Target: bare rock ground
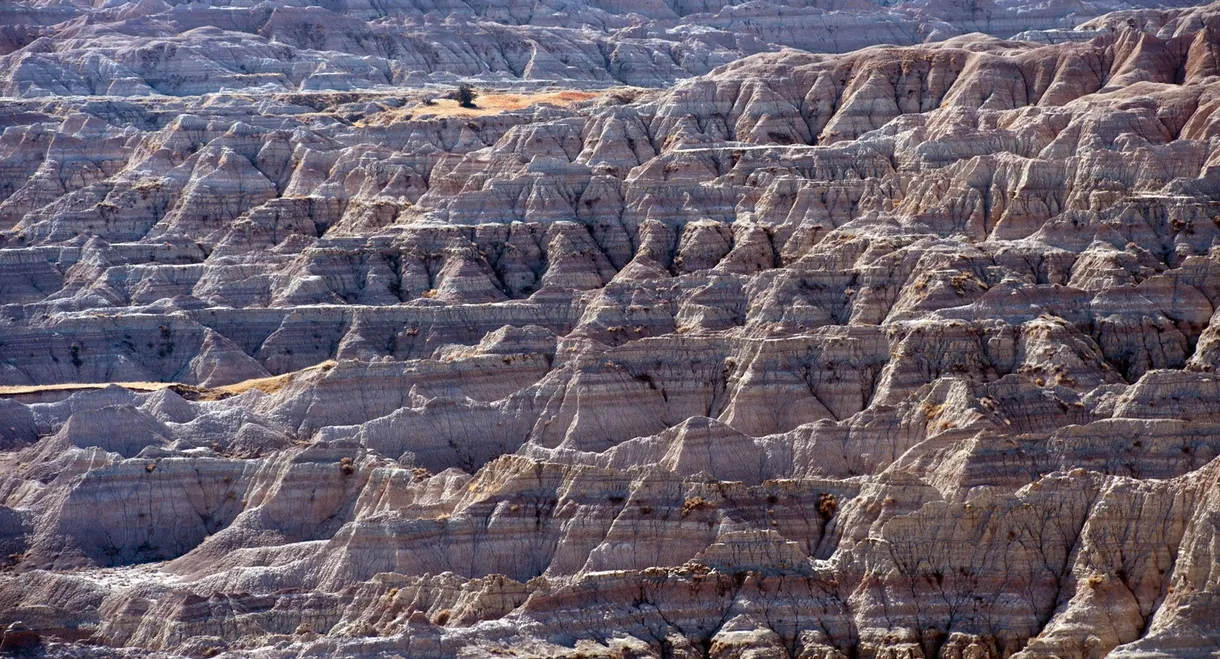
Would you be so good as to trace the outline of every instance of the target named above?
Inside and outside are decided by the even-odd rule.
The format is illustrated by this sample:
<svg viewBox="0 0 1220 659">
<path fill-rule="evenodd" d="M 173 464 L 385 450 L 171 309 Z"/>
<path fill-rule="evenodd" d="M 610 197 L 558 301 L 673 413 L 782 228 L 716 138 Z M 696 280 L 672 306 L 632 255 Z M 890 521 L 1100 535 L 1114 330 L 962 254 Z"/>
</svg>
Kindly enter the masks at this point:
<svg viewBox="0 0 1220 659">
<path fill-rule="evenodd" d="M 0 398 L 0 628 L 37 635 L 49 656 L 871 658 L 1210 657 L 1220 648 L 1220 334 L 1220 165 L 1220 5 L 1093 14 L 1112 7 L 987 8 L 991 37 L 967 21 L 901 39 L 911 20 L 950 15 L 950 7 L 746 5 L 474 5 L 178 6 L 148 1 L 108 6 L 7 4 L 0 40 Z M 894 33 L 841 29 L 842 41 L 807 53 L 811 19 L 893 27 Z M 438 97 L 443 83 L 468 75 L 484 84 L 474 111 Z"/>
</svg>

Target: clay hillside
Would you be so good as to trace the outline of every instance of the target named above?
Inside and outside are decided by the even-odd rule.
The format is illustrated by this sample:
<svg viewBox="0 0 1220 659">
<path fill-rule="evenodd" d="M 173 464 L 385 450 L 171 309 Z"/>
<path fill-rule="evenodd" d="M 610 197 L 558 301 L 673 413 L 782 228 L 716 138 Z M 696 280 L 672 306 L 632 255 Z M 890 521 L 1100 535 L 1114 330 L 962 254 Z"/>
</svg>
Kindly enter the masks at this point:
<svg viewBox="0 0 1220 659">
<path fill-rule="evenodd" d="M 1176 7 L 1100 1 L 642 0 L 283 0 L 232 2 L 2 0 L 0 21 L 0 652 L 52 657 L 723 659 L 1167 659 L 1220 653 L 1220 229 L 1220 5 Z M 461 83 L 478 94 L 469 108 L 455 100 Z"/>
</svg>

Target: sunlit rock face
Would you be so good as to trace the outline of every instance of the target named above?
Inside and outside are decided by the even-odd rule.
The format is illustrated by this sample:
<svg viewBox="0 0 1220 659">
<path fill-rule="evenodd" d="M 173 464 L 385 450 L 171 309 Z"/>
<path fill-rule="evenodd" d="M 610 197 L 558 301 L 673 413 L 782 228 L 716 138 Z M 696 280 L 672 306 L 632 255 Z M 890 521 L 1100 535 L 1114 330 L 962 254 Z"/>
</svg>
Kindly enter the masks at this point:
<svg viewBox="0 0 1220 659">
<path fill-rule="evenodd" d="M 1072 42 L 1115 27 L 1116 23 L 1096 22 L 1080 33 L 1070 29 L 1114 10 L 1190 6 L 1189 0 L 1079 0 L 1067 2 L 933 0 L 899 4 L 883 0 L 592 0 L 560 0 L 487 2 L 408 0 L 293 0 L 182 2 L 175 0 L 122 0 L 106 3 L 13 0 L 0 9 L 0 94 L 26 98 L 72 95 L 184 96 L 244 89 L 267 91 L 346 91 L 476 78 L 488 81 L 591 86 L 622 84 L 656 87 L 701 74 L 745 55 L 788 48 L 837 54 L 880 44 L 913 45 L 979 32 L 1041 43 Z M 1158 28 L 1182 19 L 1179 12 L 1138 15 Z"/>
<path fill-rule="evenodd" d="M 1220 5 L 1162 10 L 1105 5 L 645 2 L 176 4 L 148 0 L 104 5 L 13 3 L 0 13 L 0 315 L 0 628 L 41 643 L 48 656 L 862 658 L 1204 657 L 1220 645 L 1220 324 L 1220 26 Z M 462 80 L 476 84 L 475 109 L 443 97 Z"/>
</svg>

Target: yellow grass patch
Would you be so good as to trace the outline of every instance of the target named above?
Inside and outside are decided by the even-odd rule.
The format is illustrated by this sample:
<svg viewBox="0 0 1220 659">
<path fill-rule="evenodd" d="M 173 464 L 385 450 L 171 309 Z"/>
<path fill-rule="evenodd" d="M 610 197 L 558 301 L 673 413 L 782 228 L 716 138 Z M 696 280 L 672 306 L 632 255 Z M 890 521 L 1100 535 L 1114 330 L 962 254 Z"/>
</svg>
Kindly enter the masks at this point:
<svg viewBox="0 0 1220 659">
<path fill-rule="evenodd" d="M 316 370 L 327 371 L 334 367 L 337 362 L 330 360 L 297 371 L 271 377 L 248 380 L 234 384 L 211 388 L 206 388 L 201 399 L 208 400 L 207 396 L 211 395 L 218 399 L 240 394 L 253 389 L 257 389 L 268 394 L 273 394 L 280 391 L 290 384 L 299 376 Z"/>
<path fill-rule="evenodd" d="M 436 99 L 431 106 L 418 102 L 399 110 L 379 113 L 371 117 L 367 123 L 372 124 L 386 124 L 412 117 L 436 116 L 440 117 L 453 116 L 485 116 L 523 109 L 535 105 L 546 104 L 562 107 L 598 97 L 602 92 L 564 90 L 533 93 L 497 93 L 493 91 L 478 91 L 473 108 L 462 108 L 455 99 Z"/>
<path fill-rule="evenodd" d="M 599 93 L 570 90 L 529 94 L 517 94 L 513 93 L 499 94 L 488 92 L 479 94 L 475 100 L 475 108 L 462 108 L 454 99 L 437 99 L 434 106 L 421 105 L 411 108 L 420 114 L 431 114 L 441 116 L 483 116 L 521 109 L 539 104 L 549 104 L 562 107 L 578 102 L 595 98 Z"/>
<path fill-rule="evenodd" d="M 22 385 L 0 386 L 0 397 L 22 395 L 56 391 L 72 391 L 101 389 L 113 385 L 135 391 L 148 392 L 171 388 L 188 399 L 206 401 L 223 399 L 256 389 L 268 394 L 276 393 L 292 383 L 297 377 L 317 370 L 328 371 L 336 365 L 335 361 L 329 360 L 301 370 L 270 377 L 253 379 L 217 387 L 207 387 L 171 382 L 151 382 L 147 381 L 100 383 L 69 383 L 42 385 Z"/>
<path fill-rule="evenodd" d="M 121 383 L 67 383 L 43 385 L 18 385 L 0 386 L 0 396 L 8 396 L 66 390 L 70 391 L 79 390 L 102 389 L 113 384 L 136 391 L 154 391 L 175 386 L 175 383 L 157 382 L 123 382 Z"/>
</svg>

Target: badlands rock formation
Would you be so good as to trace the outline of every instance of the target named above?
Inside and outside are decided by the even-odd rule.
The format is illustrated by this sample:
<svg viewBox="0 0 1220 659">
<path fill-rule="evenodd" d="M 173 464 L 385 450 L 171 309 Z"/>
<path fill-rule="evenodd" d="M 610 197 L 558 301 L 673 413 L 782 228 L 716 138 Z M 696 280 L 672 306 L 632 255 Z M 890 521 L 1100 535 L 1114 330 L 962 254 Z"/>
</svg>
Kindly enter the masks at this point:
<svg viewBox="0 0 1220 659">
<path fill-rule="evenodd" d="M 486 81 L 602 87 L 616 84 L 664 86 L 678 79 L 701 74 L 744 55 L 790 47 L 819 52 L 844 52 L 879 44 L 912 45 L 976 32 L 1046 41 L 1088 37 L 1064 30 L 1115 9 L 1191 5 L 1190 0 L 1057 0 L 1045 4 L 1026 0 L 923 0 L 897 5 L 887 0 L 549 0 L 514 2 L 403 0 L 289 0 L 188 2 L 180 0 L 7 0 L 0 4 L 0 95 L 26 98 L 86 95 L 117 96 L 188 95 L 256 88 L 270 92 L 383 88 L 474 78 Z M 1112 32 L 1112 25 L 1092 28 Z"/>
<path fill-rule="evenodd" d="M 951 11 L 931 4 L 892 10 L 893 33 L 848 29 L 834 51 L 878 41 L 933 42 L 829 54 L 786 49 L 730 59 L 810 37 L 801 20 L 886 25 L 869 6 L 578 3 L 276 6 L 167 5 L 151 1 L 105 6 L 22 4 L 4 6 L 0 156 L 0 628 L 40 642 L 48 656 L 813 658 L 1210 657 L 1220 644 L 1220 184 L 1220 6 L 1107 14 L 1070 31 L 1066 8 L 986 8 L 1008 40 L 976 33 L 938 41 L 901 25 Z M 484 90 L 478 110 L 460 110 L 422 83 L 478 73 L 488 79 L 567 80 L 594 93 Z M 981 27 L 955 22 L 945 36 Z"/>
</svg>

